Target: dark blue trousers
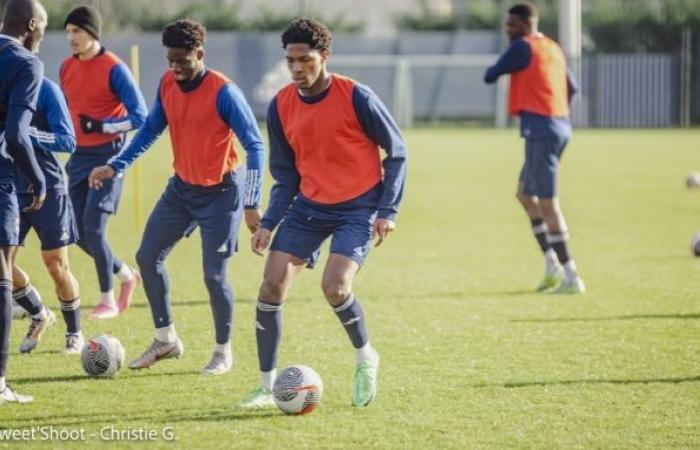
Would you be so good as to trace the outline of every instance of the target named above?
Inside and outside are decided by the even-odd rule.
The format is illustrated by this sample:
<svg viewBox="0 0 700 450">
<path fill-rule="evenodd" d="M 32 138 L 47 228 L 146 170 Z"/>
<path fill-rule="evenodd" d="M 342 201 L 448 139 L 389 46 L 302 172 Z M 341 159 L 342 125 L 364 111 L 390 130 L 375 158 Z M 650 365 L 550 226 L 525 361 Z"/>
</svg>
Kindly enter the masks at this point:
<svg viewBox="0 0 700 450">
<path fill-rule="evenodd" d="M 204 188 L 187 184 L 174 175 L 170 180 L 166 189 L 149 217 L 136 258 L 151 309 L 154 326 L 160 328 L 172 324 L 172 316 L 168 275 L 165 268 L 165 259 L 178 241 L 199 226 L 202 243 L 204 281 L 208 291 L 215 325 L 217 343 L 223 344 L 229 341 L 231 335 L 234 295 L 226 275 L 228 261 L 236 249 L 237 243 L 236 239 L 242 218 L 243 208 L 237 183 L 234 178 L 225 184 Z"/>
</svg>

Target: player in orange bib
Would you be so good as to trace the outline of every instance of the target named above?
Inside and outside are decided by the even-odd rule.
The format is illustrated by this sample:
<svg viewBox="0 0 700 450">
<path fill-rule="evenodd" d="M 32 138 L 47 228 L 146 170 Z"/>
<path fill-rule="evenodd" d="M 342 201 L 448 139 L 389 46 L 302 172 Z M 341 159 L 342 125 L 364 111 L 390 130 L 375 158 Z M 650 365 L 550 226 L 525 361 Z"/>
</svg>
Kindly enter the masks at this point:
<svg viewBox="0 0 700 450">
<path fill-rule="evenodd" d="M 526 140 L 525 159 L 519 178 L 517 197 L 531 220 L 532 230 L 545 257 L 546 268 L 544 277 L 536 290 L 543 291 L 554 288 L 554 293 L 563 294 L 585 293 L 585 286 L 577 271 L 575 262 L 569 255 L 567 225 L 560 208 L 557 193 L 558 169 L 560 159 L 572 132 L 569 116 L 569 103 L 577 88 L 575 82 L 567 70 L 565 56 L 557 43 L 537 31 L 538 16 L 536 8 L 527 2 L 510 7 L 506 28 L 512 43 L 496 64 L 488 69 L 485 75 L 485 82 L 494 83 L 501 75 L 510 74 L 509 113 L 520 118 L 521 135 Z"/>
<path fill-rule="evenodd" d="M 332 40 L 329 30 L 318 21 L 301 19 L 291 23 L 282 35 L 285 57 L 294 81 L 279 92 L 269 106 L 267 123 L 270 143 L 270 170 L 276 182 L 272 188 L 270 202 L 258 231 L 253 238 L 253 251 L 260 254 L 270 246 L 256 311 L 256 331 L 261 384 L 241 403 L 241 407 L 265 407 L 274 405 L 272 393 L 281 328 L 281 310 L 293 282 L 305 266 L 313 267 L 318 258 L 320 245 L 330 237 L 330 253 L 323 273 L 322 290 L 348 335 L 355 350 L 357 361 L 352 402 L 356 406 L 367 406 L 376 394 L 379 356 L 370 344 L 363 311 L 352 289 L 353 280 L 369 252 L 374 235 L 380 244 L 394 228 L 395 219 L 402 196 L 406 171 L 406 147 L 399 129 L 381 101 L 369 88 L 349 78 L 329 72 L 326 67 Z M 380 158 L 380 147 L 386 151 L 386 157 Z"/>
</svg>

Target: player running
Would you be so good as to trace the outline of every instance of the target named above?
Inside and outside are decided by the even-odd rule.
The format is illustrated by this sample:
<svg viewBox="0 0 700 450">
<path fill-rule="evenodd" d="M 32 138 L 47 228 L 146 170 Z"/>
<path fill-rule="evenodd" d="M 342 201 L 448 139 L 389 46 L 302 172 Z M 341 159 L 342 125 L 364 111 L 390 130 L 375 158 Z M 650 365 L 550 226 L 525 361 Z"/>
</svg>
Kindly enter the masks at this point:
<svg viewBox="0 0 700 450">
<path fill-rule="evenodd" d="M 557 184 L 559 161 L 573 130 L 569 119 L 569 104 L 578 87 L 567 70 L 565 57 L 558 44 L 537 31 L 538 17 L 536 8 L 527 2 L 510 7 L 505 29 L 512 43 L 495 65 L 488 69 L 484 77 L 485 83 L 494 83 L 501 75 L 510 74 L 509 114 L 520 117 L 521 136 L 525 139 L 525 162 L 520 173 L 517 193 L 517 197 L 531 220 L 532 230 L 545 257 L 546 268 L 544 277 L 536 291 L 542 291 L 555 287 L 553 292 L 559 294 L 585 293 L 585 286 L 569 253 L 568 246 L 568 230 L 557 196 Z"/>
<path fill-rule="evenodd" d="M 88 175 L 93 168 L 102 165 L 121 150 L 125 142 L 125 133 L 142 125 L 147 113 L 145 102 L 126 65 L 115 55 L 104 48 L 100 42 L 101 17 L 98 11 L 88 6 L 81 6 L 71 11 L 64 22 L 65 30 L 73 55 L 64 61 L 60 70 L 60 85 L 66 97 L 74 128 L 77 134 L 77 149 L 68 162 L 66 167 L 70 181 L 69 192 L 77 220 L 79 235 L 78 245 L 93 258 L 97 272 L 101 294 L 99 303 L 87 317 L 95 319 L 105 319 L 114 317 L 128 308 L 132 294 L 138 282 L 138 274 L 114 256 L 107 239 L 107 226 L 110 215 L 116 212 L 121 194 L 123 181 L 122 177 L 107 181 L 98 191 L 88 187 Z M 117 303 L 114 295 L 112 275 L 117 275 L 121 282 L 121 289 Z"/>
<path fill-rule="evenodd" d="M 40 87 L 38 101 L 29 132 L 38 163 L 46 179 L 47 196 L 42 208 L 38 211 L 20 213 L 19 245 L 23 244 L 31 228 L 35 230 L 41 243 L 42 257 L 45 266 L 53 281 L 66 327 L 64 354 L 79 354 L 84 343 L 80 328 L 80 309 L 79 286 L 69 267 L 68 246 L 75 243 L 78 237 L 76 223 L 68 193 L 66 175 L 56 153 L 62 152 L 73 153 L 76 143 L 74 131 L 63 95 L 56 83 L 44 77 Z M 31 316 L 30 328 L 19 348 L 20 353 L 29 353 L 37 346 L 46 329 L 55 322 L 55 315 L 42 304 L 40 295 L 30 282 L 28 275 L 13 261 L 13 300 Z M 30 183 L 24 175 L 16 170 L 15 179 L 21 210 L 31 203 Z"/>
<path fill-rule="evenodd" d="M 203 25 L 191 20 L 180 20 L 167 26 L 162 36 L 170 68 L 162 77 L 156 99 L 144 126 L 137 134 L 128 148 L 108 161 L 108 165 L 93 169 L 89 183 L 98 190 L 104 182 L 123 172 L 135 159 L 151 147 L 161 133 L 168 127 L 173 151 L 175 173 L 149 218 L 136 256 L 151 309 L 157 336 L 143 354 L 128 366 L 133 369 L 147 368 L 161 359 L 179 357 L 183 352 L 183 345 L 176 332 L 172 317 L 168 276 L 165 269 L 165 259 L 176 243 L 197 225 L 201 230 L 204 279 L 209 294 L 215 326 L 216 344 L 211 359 L 202 372 L 211 375 L 223 374 L 231 369 L 233 361 L 230 343 L 234 294 L 227 280 L 227 263 L 237 247 L 237 237 L 242 214 L 250 231 L 256 231 L 261 217 L 259 206 L 264 147 L 255 118 L 241 91 L 221 73 L 206 67 L 204 63 L 206 31 Z M 247 153 L 244 191 L 239 189 L 240 175 L 236 170 L 239 155 L 235 145 L 236 136 Z"/>
<path fill-rule="evenodd" d="M 399 129 L 381 101 L 368 87 L 340 75 L 329 72 L 326 66 L 330 53 L 332 37 L 328 29 L 318 21 L 302 19 L 292 22 L 282 34 L 285 57 L 294 82 L 280 90 L 269 106 L 267 122 L 270 145 L 270 169 L 275 182 L 264 218 L 252 241 L 253 252 L 261 255 L 269 247 L 273 230 L 279 225 L 271 244 L 259 293 L 255 322 L 261 383 L 239 406 L 252 408 L 273 406 L 272 388 L 276 374 L 277 355 L 281 334 L 282 308 L 293 282 L 305 266 L 313 267 L 318 259 L 320 246 L 327 238 L 332 237 L 321 286 L 326 299 L 344 327 L 356 352 L 357 363 L 354 377 L 353 406 L 367 406 L 376 395 L 379 355 L 370 344 L 364 314 L 359 300 L 352 292 L 353 279 L 368 255 L 374 237 L 378 236 L 377 246 L 395 229 L 395 219 L 402 196 L 406 171 L 406 147 Z M 380 160 L 380 147 L 386 151 L 387 156 Z"/>
</svg>

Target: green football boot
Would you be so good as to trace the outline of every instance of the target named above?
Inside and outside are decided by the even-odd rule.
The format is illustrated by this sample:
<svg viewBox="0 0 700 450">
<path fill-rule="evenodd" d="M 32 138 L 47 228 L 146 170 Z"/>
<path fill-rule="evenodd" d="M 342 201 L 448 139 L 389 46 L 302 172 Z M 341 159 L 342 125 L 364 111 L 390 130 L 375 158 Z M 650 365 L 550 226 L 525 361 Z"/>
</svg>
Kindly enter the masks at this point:
<svg viewBox="0 0 700 450">
<path fill-rule="evenodd" d="M 374 358 L 369 361 L 364 361 L 357 364 L 354 377 L 353 397 L 352 402 L 353 406 L 362 407 L 369 405 L 376 395 L 377 389 L 377 375 L 380 361 L 378 352 L 374 351 Z"/>
<path fill-rule="evenodd" d="M 564 277 L 563 274 L 563 270 L 561 266 L 557 266 L 554 270 L 546 271 L 544 276 L 542 280 L 536 288 L 536 292 L 542 292 L 547 290 L 553 288 L 561 283 Z"/>
<path fill-rule="evenodd" d="M 250 409 L 262 409 L 274 407 L 276 406 L 273 396 L 273 392 L 269 389 L 260 386 L 255 389 L 243 400 L 239 403 L 239 407 Z"/>
</svg>

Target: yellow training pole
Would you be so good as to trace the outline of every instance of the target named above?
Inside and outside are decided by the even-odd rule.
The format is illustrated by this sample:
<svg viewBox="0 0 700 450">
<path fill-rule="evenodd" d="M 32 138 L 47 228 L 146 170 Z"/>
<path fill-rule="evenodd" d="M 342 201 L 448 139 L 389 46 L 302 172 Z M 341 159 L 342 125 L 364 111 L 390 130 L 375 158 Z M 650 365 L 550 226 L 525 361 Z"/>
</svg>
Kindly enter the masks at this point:
<svg viewBox="0 0 700 450">
<path fill-rule="evenodd" d="M 137 161 L 133 166 L 131 173 L 134 185 L 134 224 L 137 232 L 141 230 L 143 222 L 142 212 L 143 206 L 143 199 L 141 169 L 141 164 Z M 130 63 L 131 71 L 137 86 L 139 86 L 140 75 L 139 62 L 139 48 L 136 44 L 130 47 Z"/>
</svg>

